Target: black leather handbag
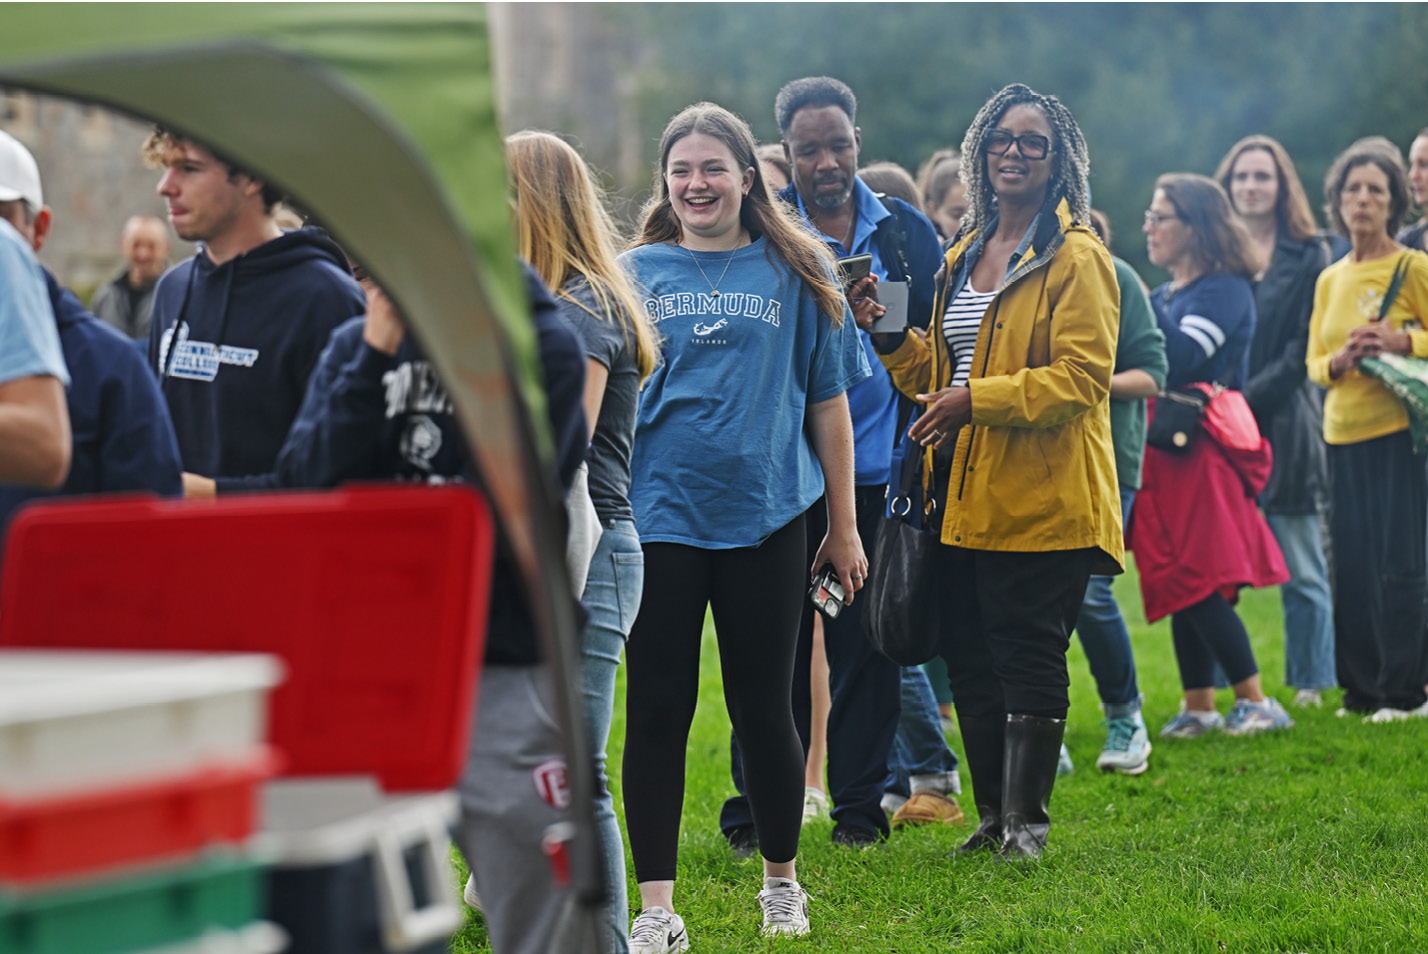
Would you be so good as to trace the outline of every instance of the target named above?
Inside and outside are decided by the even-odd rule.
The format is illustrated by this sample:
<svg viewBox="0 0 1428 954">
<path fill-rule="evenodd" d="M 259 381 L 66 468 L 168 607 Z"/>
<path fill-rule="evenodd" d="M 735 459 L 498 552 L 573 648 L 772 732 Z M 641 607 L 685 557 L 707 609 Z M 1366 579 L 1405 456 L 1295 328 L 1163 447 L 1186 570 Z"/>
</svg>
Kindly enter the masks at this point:
<svg viewBox="0 0 1428 954">
<path fill-rule="evenodd" d="M 909 447 L 898 485 L 879 526 L 869 563 L 869 578 L 860 595 L 863 628 L 875 650 L 901 666 L 921 665 L 938 655 L 941 630 L 939 588 L 936 576 L 936 548 L 940 547 L 941 510 L 931 496 L 925 503 L 921 478 L 928 453 L 917 453 Z"/>
</svg>

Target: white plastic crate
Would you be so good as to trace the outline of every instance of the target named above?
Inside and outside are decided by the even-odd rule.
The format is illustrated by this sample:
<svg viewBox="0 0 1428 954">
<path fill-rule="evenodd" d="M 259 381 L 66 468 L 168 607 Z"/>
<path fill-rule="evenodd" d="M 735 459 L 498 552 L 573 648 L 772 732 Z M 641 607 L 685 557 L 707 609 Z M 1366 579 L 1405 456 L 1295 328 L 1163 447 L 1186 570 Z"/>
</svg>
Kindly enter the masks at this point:
<svg viewBox="0 0 1428 954">
<path fill-rule="evenodd" d="M 260 921 L 237 931 L 214 930 L 188 943 L 152 949 L 135 954 L 281 954 L 289 948 L 286 934 L 278 927 L 269 923 Z"/>
<path fill-rule="evenodd" d="M 423 954 L 446 951 L 447 939 L 465 920 L 449 859 L 449 829 L 459 816 L 459 801 L 454 792 L 399 796 L 384 796 L 371 778 L 281 779 L 263 786 L 262 831 L 251 843 L 257 856 L 271 863 L 269 919 L 281 925 L 291 937 L 293 949 L 309 954 Z M 341 925 L 336 936 L 328 928 Z"/>
<path fill-rule="evenodd" d="M 274 657 L 246 654 L 0 650 L 0 797 L 22 799 L 185 772 L 206 762 L 241 758 L 262 742 L 266 731 L 268 691 L 282 680 L 282 663 Z"/>
</svg>

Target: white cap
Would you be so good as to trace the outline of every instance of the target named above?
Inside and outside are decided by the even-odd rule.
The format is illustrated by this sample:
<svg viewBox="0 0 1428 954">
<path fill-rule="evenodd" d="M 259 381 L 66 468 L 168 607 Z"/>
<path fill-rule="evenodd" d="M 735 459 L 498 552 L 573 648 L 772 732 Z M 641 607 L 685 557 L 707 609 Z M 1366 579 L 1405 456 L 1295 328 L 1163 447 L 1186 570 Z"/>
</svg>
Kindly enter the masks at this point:
<svg viewBox="0 0 1428 954">
<path fill-rule="evenodd" d="M 12 136 L 0 129 L 0 201 L 25 200 L 36 213 L 43 207 L 43 196 L 39 172 L 35 160 L 27 148 Z"/>
</svg>

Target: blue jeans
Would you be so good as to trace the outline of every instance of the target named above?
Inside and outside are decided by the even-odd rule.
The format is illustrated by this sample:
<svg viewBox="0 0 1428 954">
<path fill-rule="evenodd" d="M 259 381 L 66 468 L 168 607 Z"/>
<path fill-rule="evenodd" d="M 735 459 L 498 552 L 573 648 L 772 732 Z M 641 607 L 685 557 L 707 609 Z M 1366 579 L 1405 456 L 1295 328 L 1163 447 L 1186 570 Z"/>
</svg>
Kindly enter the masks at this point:
<svg viewBox="0 0 1428 954">
<path fill-rule="evenodd" d="M 612 717 L 617 672 L 628 635 L 640 607 L 644 576 L 644 557 L 634 522 L 627 519 L 601 520 L 602 533 L 594 552 L 582 600 L 590 615 L 581 638 L 581 665 L 586 720 L 591 732 L 591 745 L 596 771 L 595 819 L 598 828 L 609 893 L 605 951 L 624 952 L 628 947 L 628 908 L 624 845 L 608 787 L 606 752 Z"/>
<path fill-rule="evenodd" d="M 1285 634 L 1286 684 L 1297 689 L 1328 689 L 1337 686 L 1335 663 L 1335 635 L 1332 598 L 1318 515 L 1292 515 L 1266 514 L 1266 518 L 1283 554 L 1291 579 L 1281 587 Z"/>
<path fill-rule="evenodd" d="M 1076 628 L 1108 718 L 1127 717 L 1140 709 L 1140 696 L 1131 644 L 1127 628 L 1118 605 L 1112 593 L 1112 577 L 1091 575 L 1077 621 Z M 1123 485 L 1119 487 L 1123 521 L 1128 525 L 1136 491 Z"/>
<path fill-rule="evenodd" d="M 928 676 L 919 666 L 901 667 L 901 712 L 889 761 L 889 776 L 884 790 L 904 796 L 910 795 L 910 776 L 957 772 L 958 759 L 946 742 L 934 693 Z"/>
</svg>

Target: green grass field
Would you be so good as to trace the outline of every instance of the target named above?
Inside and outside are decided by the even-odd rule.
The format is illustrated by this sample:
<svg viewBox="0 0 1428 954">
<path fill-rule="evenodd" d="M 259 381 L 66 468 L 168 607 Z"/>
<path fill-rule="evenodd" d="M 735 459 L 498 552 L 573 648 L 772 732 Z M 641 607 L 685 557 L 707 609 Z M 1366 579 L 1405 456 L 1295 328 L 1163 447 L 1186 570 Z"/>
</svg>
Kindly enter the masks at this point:
<svg viewBox="0 0 1428 954">
<path fill-rule="evenodd" d="M 1103 740 L 1095 688 L 1078 642 L 1071 651 L 1072 699 L 1067 741 L 1078 768 L 1055 786 L 1049 847 L 1040 863 L 1006 865 L 987 857 L 949 858 L 968 828 L 904 829 L 881 847 L 856 850 L 832 846 L 829 821 L 804 827 L 798 864 L 800 880 L 811 896 L 812 933 L 807 939 L 768 941 L 758 937 L 758 861 L 735 862 L 716 828 L 719 805 L 729 793 L 727 731 L 712 628 L 706 628 L 699 711 L 691 734 L 676 903 L 686 921 L 695 954 L 773 950 L 824 952 L 1263 952 L 1423 952 L 1428 943 L 1428 721 L 1373 726 L 1335 717 L 1339 693 L 1330 693 L 1322 710 L 1292 710 L 1298 727 L 1254 737 L 1159 741 L 1156 732 L 1178 707 L 1179 685 L 1167 621 L 1146 625 L 1133 575 L 1118 579 L 1115 590 L 1130 623 L 1154 751 L 1149 772 L 1135 778 L 1100 774 L 1093 766 Z M 1278 590 L 1247 592 L 1240 604 L 1269 692 L 1288 704 L 1294 693 L 1283 685 L 1283 637 Z M 479 916 L 472 913 L 452 952 L 489 951 Z M 611 765 L 620 766 L 624 701 L 622 681 L 612 738 Z M 965 764 L 963 807 L 974 816 Z M 1230 706 L 1227 690 L 1217 700 L 1222 713 Z"/>
</svg>

